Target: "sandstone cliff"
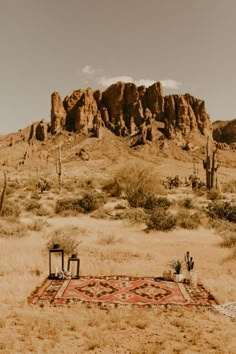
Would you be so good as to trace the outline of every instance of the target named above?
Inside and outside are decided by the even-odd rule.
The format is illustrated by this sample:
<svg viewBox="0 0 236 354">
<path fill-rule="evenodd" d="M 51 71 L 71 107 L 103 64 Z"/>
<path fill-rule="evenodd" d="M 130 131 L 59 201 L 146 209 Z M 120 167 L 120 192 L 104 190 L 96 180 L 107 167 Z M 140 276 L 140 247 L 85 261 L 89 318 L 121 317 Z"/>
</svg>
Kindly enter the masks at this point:
<svg viewBox="0 0 236 354">
<path fill-rule="evenodd" d="M 100 127 L 105 126 L 119 136 L 135 135 L 140 135 L 140 141 L 143 142 L 155 139 L 156 133 L 152 123 L 156 121 L 163 122 L 164 126 L 162 130 L 163 134 L 168 138 L 173 139 L 181 136 L 188 138 L 189 134 L 196 133 L 207 136 L 210 133 L 212 128 L 210 118 L 206 111 L 204 100 L 197 99 L 189 94 L 164 96 L 162 86 L 160 82 L 155 83 L 151 86 L 147 88 L 144 86 L 137 87 L 134 83 L 127 83 L 119 82 L 110 86 L 103 92 L 98 90 L 93 92 L 89 87 L 87 90 L 80 89 L 73 92 L 72 95 L 66 97 L 63 102 L 57 92 L 52 93 L 51 122 L 51 133 L 54 134 L 64 129 L 71 131 L 84 133 L 93 132 L 95 136 L 100 137 Z"/>
</svg>

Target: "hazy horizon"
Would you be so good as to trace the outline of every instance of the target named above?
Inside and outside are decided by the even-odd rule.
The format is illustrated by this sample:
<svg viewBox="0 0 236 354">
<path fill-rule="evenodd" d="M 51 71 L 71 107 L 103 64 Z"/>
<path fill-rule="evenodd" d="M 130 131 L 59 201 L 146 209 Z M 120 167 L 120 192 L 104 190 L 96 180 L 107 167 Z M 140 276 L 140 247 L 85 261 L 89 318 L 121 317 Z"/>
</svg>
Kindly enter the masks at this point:
<svg viewBox="0 0 236 354">
<path fill-rule="evenodd" d="M 212 121 L 219 120 L 230 120 L 236 118 L 236 110 L 234 106 L 236 77 L 235 70 L 236 49 L 234 45 L 234 36 L 236 25 L 234 17 L 236 4 L 233 0 L 218 1 L 214 0 L 168 0 L 164 2 L 159 0 L 128 0 L 124 1 L 102 0 L 92 1 L 70 0 L 66 1 L 56 0 L 0 0 L 0 30 L 1 58 L 0 75 L 1 79 L 0 106 L 1 122 L 0 135 L 16 131 L 25 127 L 33 122 L 43 119 L 50 121 L 51 92 L 58 91 L 62 98 L 72 93 L 74 89 L 90 87 L 103 90 L 112 83 L 120 80 L 149 85 L 160 80 L 164 87 L 164 94 L 182 94 L 187 93 L 204 100 Z"/>
</svg>

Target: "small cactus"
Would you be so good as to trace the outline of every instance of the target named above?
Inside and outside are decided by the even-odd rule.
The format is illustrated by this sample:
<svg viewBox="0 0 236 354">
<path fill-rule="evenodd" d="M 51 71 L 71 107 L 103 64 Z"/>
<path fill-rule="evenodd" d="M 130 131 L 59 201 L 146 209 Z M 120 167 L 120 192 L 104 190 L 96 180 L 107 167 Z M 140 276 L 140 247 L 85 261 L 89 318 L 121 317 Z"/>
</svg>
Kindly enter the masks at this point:
<svg viewBox="0 0 236 354">
<path fill-rule="evenodd" d="M 187 251 L 184 258 L 185 258 L 186 267 L 188 271 L 189 271 L 193 270 L 194 266 L 194 264 L 193 257 L 190 257 L 190 255 L 189 251 Z"/>
</svg>

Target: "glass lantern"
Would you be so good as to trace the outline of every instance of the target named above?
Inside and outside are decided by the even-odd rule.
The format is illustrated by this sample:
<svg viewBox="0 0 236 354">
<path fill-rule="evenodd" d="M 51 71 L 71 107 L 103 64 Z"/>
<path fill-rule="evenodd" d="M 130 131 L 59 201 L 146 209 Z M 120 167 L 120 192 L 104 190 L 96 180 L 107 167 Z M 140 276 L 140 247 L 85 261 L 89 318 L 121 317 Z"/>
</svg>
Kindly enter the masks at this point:
<svg viewBox="0 0 236 354">
<path fill-rule="evenodd" d="M 70 274 L 72 279 L 78 279 L 79 277 L 80 264 L 80 260 L 77 256 L 77 254 L 72 254 L 72 255 L 68 260 L 68 271 Z"/>
<path fill-rule="evenodd" d="M 64 271 L 64 253 L 63 249 L 61 249 L 59 244 L 54 244 L 52 248 L 50 249 L 49 250 L 49 279 L 58 279 L 59 273 L 62 271 Z"/>
</svg>

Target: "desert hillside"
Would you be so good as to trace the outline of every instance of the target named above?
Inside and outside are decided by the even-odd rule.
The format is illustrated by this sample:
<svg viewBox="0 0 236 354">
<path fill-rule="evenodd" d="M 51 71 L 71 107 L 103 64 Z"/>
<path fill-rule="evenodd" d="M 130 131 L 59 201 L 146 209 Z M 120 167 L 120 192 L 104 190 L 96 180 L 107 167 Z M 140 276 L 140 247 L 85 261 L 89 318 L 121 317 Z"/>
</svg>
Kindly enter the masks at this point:
<svg viewBox="0 0 236 354">
<path fill-rule="evenodd" d="M 58 242 L 66 252 L 66 259 L 77 249 L 81 263 L 80 276 L 122 275 L 143 277 L 148 276 L 161 277 L 172 259 L 182 259 L 188 250 L 194 258 L 197 279 L 214 297 L 219 304 L 234 302 L 236 297 L 235 278 L 236 263 L 235 254 L 235 220 L 236 176 L 234 151 L 217 150 L 217 159 L 222 161 L 217 171 L 219 190 L 207 191 L 203 184 L 193 191 L 190 176 L 196 174 L 201 181 L 205 182 L 205 172 L 202 161 L 206 156 L 206 137 L 199 135 L 192 143 L 195 149 L 182 148 L 175 139 L 166 139 L 130 147 L 130 136 L 120 137 L 102 126 L 99 137 L 63 130 L 55 134 L 48 135 L 45 142 L 30 137 L 32 126 L 15 133 L 1 137 L 1 195 L 4 190 L 4 170 L 6 174 L 4 201 L 2 207 L 0 225 L 1 230 L 0 241 L 1 310 L 0 353 L 65 353 L 69 351 L 75 353 L 186 353 L 200 352 L 211 353 L 232 353 L 236 352 L 235 325 L 228 317 L 207 309 L 198 310 L 180 306 L 155 307 L 150 310 L 131 307 L 111 309 L 107 311 L 78 304 L 56 307 L 32 305 L 28 303 L 29 295 L 48 277 L 48 248 Z M 59 180 L 59 161 L 61 170 L 60 185 Z M 211 142 L 212 152 L 215 145 Z"/>
</svg>

